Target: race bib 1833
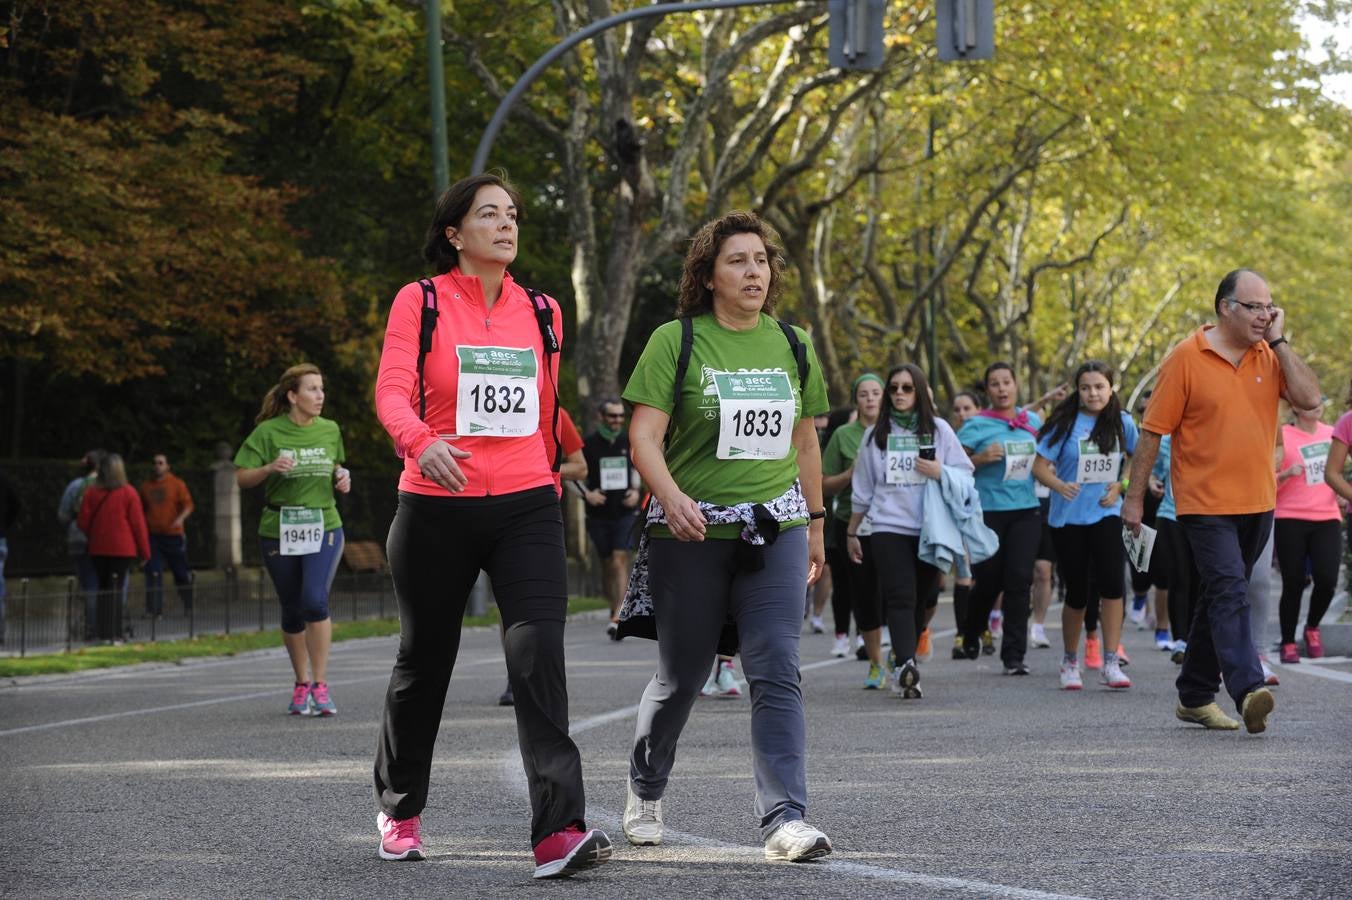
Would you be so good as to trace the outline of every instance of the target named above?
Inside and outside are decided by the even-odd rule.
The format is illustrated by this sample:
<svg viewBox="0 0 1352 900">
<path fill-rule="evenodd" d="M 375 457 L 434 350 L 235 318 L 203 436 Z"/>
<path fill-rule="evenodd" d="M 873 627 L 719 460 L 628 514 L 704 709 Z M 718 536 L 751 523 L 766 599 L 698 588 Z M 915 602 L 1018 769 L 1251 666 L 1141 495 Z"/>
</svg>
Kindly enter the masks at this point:
<svg viewBox="0 0 1352 900">
<path fill-rule="evenodd" d="M 758 372 L 714 373 L 713 379 L 719 400 L 720 424 L 717 459 L 782 459 L 788 455 L 795 421 L 795 400 L 787 374 L 782 371 Z"/>
<path fill-rule="evenodd" d="M 459 376 L 456 413 L 456 430 L 462 436 L 501 437 L 521 437 L 533 434 L 539 429 L 539 404 L 536 355 L 533 348 L 458 346 Z"/>
</svg>

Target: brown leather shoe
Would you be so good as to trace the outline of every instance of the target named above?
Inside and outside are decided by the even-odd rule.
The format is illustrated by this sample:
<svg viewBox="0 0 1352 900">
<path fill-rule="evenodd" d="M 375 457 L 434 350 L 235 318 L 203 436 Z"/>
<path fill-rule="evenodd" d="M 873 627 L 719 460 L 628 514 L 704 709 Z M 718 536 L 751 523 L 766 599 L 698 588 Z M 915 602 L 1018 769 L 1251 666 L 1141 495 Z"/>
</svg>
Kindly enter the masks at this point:
<svg viewBox="0 0 1352 900">
<path fill-rule="evenodd" d="M 1268 716 L 1273 710 L 1275 706 L 1275 699 L 1271 691 L 1264 687 L 1260 687 L 1246 695 L 1241 706 L 1241 712 L 1247 732 L 1255 734 L 1260 733 L 1266 730 Z"/>
</svg>

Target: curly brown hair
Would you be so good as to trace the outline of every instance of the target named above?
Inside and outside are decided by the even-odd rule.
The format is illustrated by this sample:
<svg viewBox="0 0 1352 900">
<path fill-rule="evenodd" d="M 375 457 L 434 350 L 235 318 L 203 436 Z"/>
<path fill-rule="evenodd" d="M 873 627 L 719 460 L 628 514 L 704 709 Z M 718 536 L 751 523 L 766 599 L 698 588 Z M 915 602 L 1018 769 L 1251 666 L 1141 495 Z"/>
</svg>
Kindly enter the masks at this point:
<svg viewBox="0 0 1352 900">
<path fill-rule="evenodd" d="M 770 278 L 763 310 L 768 314 L 773 314 L 775 303 L 782 289 L 782 276 L 785 266 L 784 250 L 774 229 L 752 212 L 738 210 L 706 223 L 692 238 L 683 264 L 676 314 L 677 318 L 687 318 L 713 311 L 713 293 L 706 285 L 712 280 L 717 257 L 725 241 L 733 235 L 750 233 L 759 237 L 766 249 L 770 265 Z"/>
</svg>

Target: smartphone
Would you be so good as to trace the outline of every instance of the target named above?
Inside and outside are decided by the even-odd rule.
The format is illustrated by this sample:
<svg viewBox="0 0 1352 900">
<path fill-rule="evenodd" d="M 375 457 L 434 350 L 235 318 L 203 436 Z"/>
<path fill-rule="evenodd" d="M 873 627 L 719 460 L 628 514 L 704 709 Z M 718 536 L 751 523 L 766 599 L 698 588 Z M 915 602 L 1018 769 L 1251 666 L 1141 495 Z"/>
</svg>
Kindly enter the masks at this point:
<svg viewBox="0 0 1352 900">
<path fill-rule="evenodd" d="M 931 461 L 937 459 L 935 445 L 928 441 L 920 446 L 918 453 L 919 458 Z"/>
</svg>

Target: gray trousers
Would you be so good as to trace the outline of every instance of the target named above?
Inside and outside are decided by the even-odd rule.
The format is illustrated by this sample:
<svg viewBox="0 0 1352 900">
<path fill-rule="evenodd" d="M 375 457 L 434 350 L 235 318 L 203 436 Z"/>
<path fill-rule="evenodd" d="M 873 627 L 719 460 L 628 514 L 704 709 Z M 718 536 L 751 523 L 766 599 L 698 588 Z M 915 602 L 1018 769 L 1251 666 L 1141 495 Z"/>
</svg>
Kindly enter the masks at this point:
<svg viewBox="0 0 1352 900">
<path fill-rule="evenodd" d="M 1248 583 L 1248 601 L 1252 639 L 1254 646 L 1260 657 L 1266 658 L 1268 653 L 1268 625 L 1271 615 L 1271 587 L 1272 563 L 1274 548 L 1274 532 L 1270 532 L 1263 550 L 1255 564 Z"/>
<path fill-rule="evenodd" d="M 656 538 L 650 545 L 649 571 L 658 636 L 658 670 L 642 694 L 629 770 L 633 791 L 643 800 L 661 799 L 674 763 L 677 743 L 696 699 L 710 671 L 722 625 L 730 614 L 738 627 L 743 671 L 750 686 L 752 751 L 756 788 L 756 805 L 762 840 L 787 821 L 804 818 L 807 806 L 804 709 L 799 672 L 799 643 L 807 567 L 807 528 L 798 527 L 783 532 L 775 544 L 765 549 L 765 567 L 754 574 L 738 571 L 734 560 L 738 540 L 708 540 L 698 543 Z"/>
</svg>

